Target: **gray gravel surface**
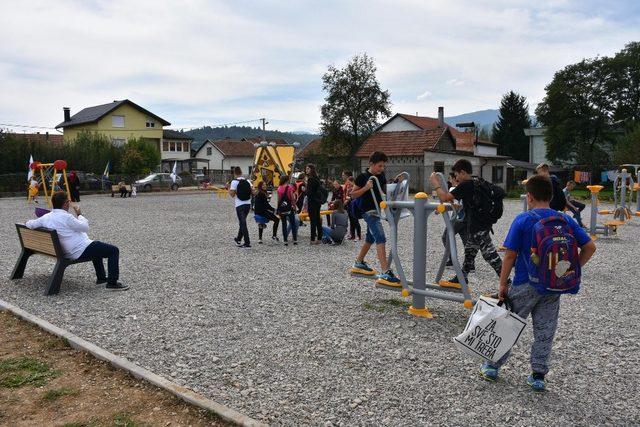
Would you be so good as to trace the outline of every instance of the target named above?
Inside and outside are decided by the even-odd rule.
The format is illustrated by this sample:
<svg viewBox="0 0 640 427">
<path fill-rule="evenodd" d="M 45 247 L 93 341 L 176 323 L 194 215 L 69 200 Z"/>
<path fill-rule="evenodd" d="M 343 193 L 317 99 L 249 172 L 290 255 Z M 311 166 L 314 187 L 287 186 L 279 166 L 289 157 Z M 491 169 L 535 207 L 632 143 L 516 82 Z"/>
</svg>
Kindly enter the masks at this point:
<svg viewBox="0 0 640 427">
<path fill-rule="evenodd" d="M 34 210 L 18 199 L 0 199 L 0 226 L 4 255 L 0 261 L 0 297 L 138 364 L 267 423 L 285 425 L 547 425 L 640 425 L 638 402 L 640 370 L 639 295 L 640 217 L 620 229 L 618 237 L 597 239 L 598 254 L 585 270 L 581 294 L 563 298 L 547 393 L 534 395 L 525 384 L 531 335 L 529 327 L 497 383 L 488 383 L 477 377 L 478 363 L 459 355 L 450 339 L 462 331 L 469 313 L 460 303 L 430 300 L 426 304 L 437 317 L 430 320 L 409 316 L 402 298 L 394 292 L 374 289 L 371 283 L 346 275 L 359 245 L 352 241 L 338 247 L 308 246 L 308 228 L 301 230 L 302 245 L 285 247 L 268 242 L 249 251 L 236 248 L 231 239 L 238 228 L 232 202 L 205 194 L 152 194 L 130 199 L 95 196 L 83 197 L 83 209 L 91 224 L 91 237 L 120 246 L 122 281 L 132 286 L 128 292 L 111 293 L 96 284 L 90 262 L 68 268 L 59 296 L 45 297 L 42 293 L 54 263 L 45 257 L 32 257 L 23 280 L 12 282 L 7 280 L 20 251 L 14 224 L 32 216 Z M 429 273 L 432 277 L 441 255 L 442 218 L 430 217 L 428 235 Z M 496 276 L 479 255 L 471 286 L 480 293 L 496 290 Z M 412 220 L 407 218 L 401 225 L 401 254 L 410 273 Z M 520 202 L 507 202 L 505 217 L 497 224 L 494 242 L 501 243 L 510 221 L 520 209 Z M 257 241 L 257 226 L 250 220 L 250 232 Z"/>
</svg>

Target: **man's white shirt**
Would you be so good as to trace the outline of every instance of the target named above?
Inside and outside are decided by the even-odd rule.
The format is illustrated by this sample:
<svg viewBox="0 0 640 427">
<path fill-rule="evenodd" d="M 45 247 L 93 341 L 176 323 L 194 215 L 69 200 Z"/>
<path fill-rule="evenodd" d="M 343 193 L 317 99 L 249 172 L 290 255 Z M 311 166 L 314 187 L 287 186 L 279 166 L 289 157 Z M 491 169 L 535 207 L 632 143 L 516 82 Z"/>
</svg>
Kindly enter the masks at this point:
<svg viewBox="0 0 640 427">
<path fill-rule="evenodd" d="M 66 258 L 74 260 L 79 258 L 92 241 L 88 238 L 89 224 L 87 219 L 80 214 L 77 218 L 68 212 L 62 209 L 53 209 L 52 211 L 35 220 L 26 221 L 26 226 L 31 229 L 43 227 L 56 230 L 59 239 Z"/>
<path fill-rule="evenodd" d="M 233 179 L 230 185 L 229 189 L 235 191 L 236 193 L 235 198 L 234 196 L 235 203 L 235 207 L 236 207 L 247 204 L 251 204 L 251 199 L 247 200 L 240 200 L 237 195 L 237 188 L 240 180 L 246 179 L 247 178 L 242 177 L 238 177 Z M 248 182 L 251 187 L 252 185 L 251 181 L 247 179 L 247 182 Z"/>
</svg>

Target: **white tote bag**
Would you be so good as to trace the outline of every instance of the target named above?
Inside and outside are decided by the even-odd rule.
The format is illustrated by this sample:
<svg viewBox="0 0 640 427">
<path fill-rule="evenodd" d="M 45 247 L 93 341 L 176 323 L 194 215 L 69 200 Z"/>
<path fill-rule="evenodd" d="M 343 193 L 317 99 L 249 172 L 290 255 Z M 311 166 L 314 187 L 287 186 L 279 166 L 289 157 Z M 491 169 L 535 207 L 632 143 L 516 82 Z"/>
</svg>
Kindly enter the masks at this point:
<svg viewBox="0 0 640 427">
<path fill-rule="evenodd" d="M 475 306 L 473 311 L 463 332 L 453 339 L 455 345 L 461 352 L 476 358 L 495 363 L 515 345 L 520 337 L 526 325 L 526 321 L 519 316 L 498 304 L 498 300 L 487 297 L 481 296 Z"/>
</svg>

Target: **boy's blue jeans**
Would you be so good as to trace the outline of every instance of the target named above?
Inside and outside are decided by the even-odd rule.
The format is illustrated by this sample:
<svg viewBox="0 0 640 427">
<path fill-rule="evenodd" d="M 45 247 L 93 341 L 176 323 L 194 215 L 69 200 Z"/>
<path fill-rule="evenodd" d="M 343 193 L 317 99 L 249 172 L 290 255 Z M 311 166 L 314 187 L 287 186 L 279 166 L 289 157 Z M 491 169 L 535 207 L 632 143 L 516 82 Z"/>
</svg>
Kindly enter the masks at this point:
<svg viewBox="0 0 640 427">
<path fill-rule="evenodd" d="M 374 214 L 364 213 L 363 218 L 367 226 L 365 241 L 370 244 L 382 244 L 386 243 L 386 238 L 380 217 Z"/>
<path fill-rule="evenodd" d="M 530 363 L 531 361 L 532 372 L 546 375 L 549 370 L 549 360 L 551 352 L 553 340 L 557 328 L 560 300 L 560 295 L 541 295 L 533 287 L 528 284 L 511 286 L 508 292 L 508 297 L 512 300 L 513 306 L 513 311 L 525 320 L 531 314 L 532 320 L 534 341 L 531 348 Z M 497 369 L 506 362 L 511 353 L 507 353 L 494 365 Z"/>
</svg>

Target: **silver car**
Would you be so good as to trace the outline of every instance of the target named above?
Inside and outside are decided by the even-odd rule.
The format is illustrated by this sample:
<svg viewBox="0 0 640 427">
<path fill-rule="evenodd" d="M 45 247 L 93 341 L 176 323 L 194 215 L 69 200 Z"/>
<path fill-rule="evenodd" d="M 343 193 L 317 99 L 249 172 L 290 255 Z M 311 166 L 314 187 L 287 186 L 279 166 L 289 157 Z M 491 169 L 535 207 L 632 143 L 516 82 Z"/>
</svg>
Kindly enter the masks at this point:
<svg viewBox="0 0 640 427">
<path fill-rule="evenodd" d="M 150 191 L 162 189 L 166 189 L 177 190 L 182 184 L 182 178 L 178 175 L 174 183 L 169 173 L 154 173 L 142 179 L 135 182 L 136 187 L 141 191 Z"/>
</svg>

